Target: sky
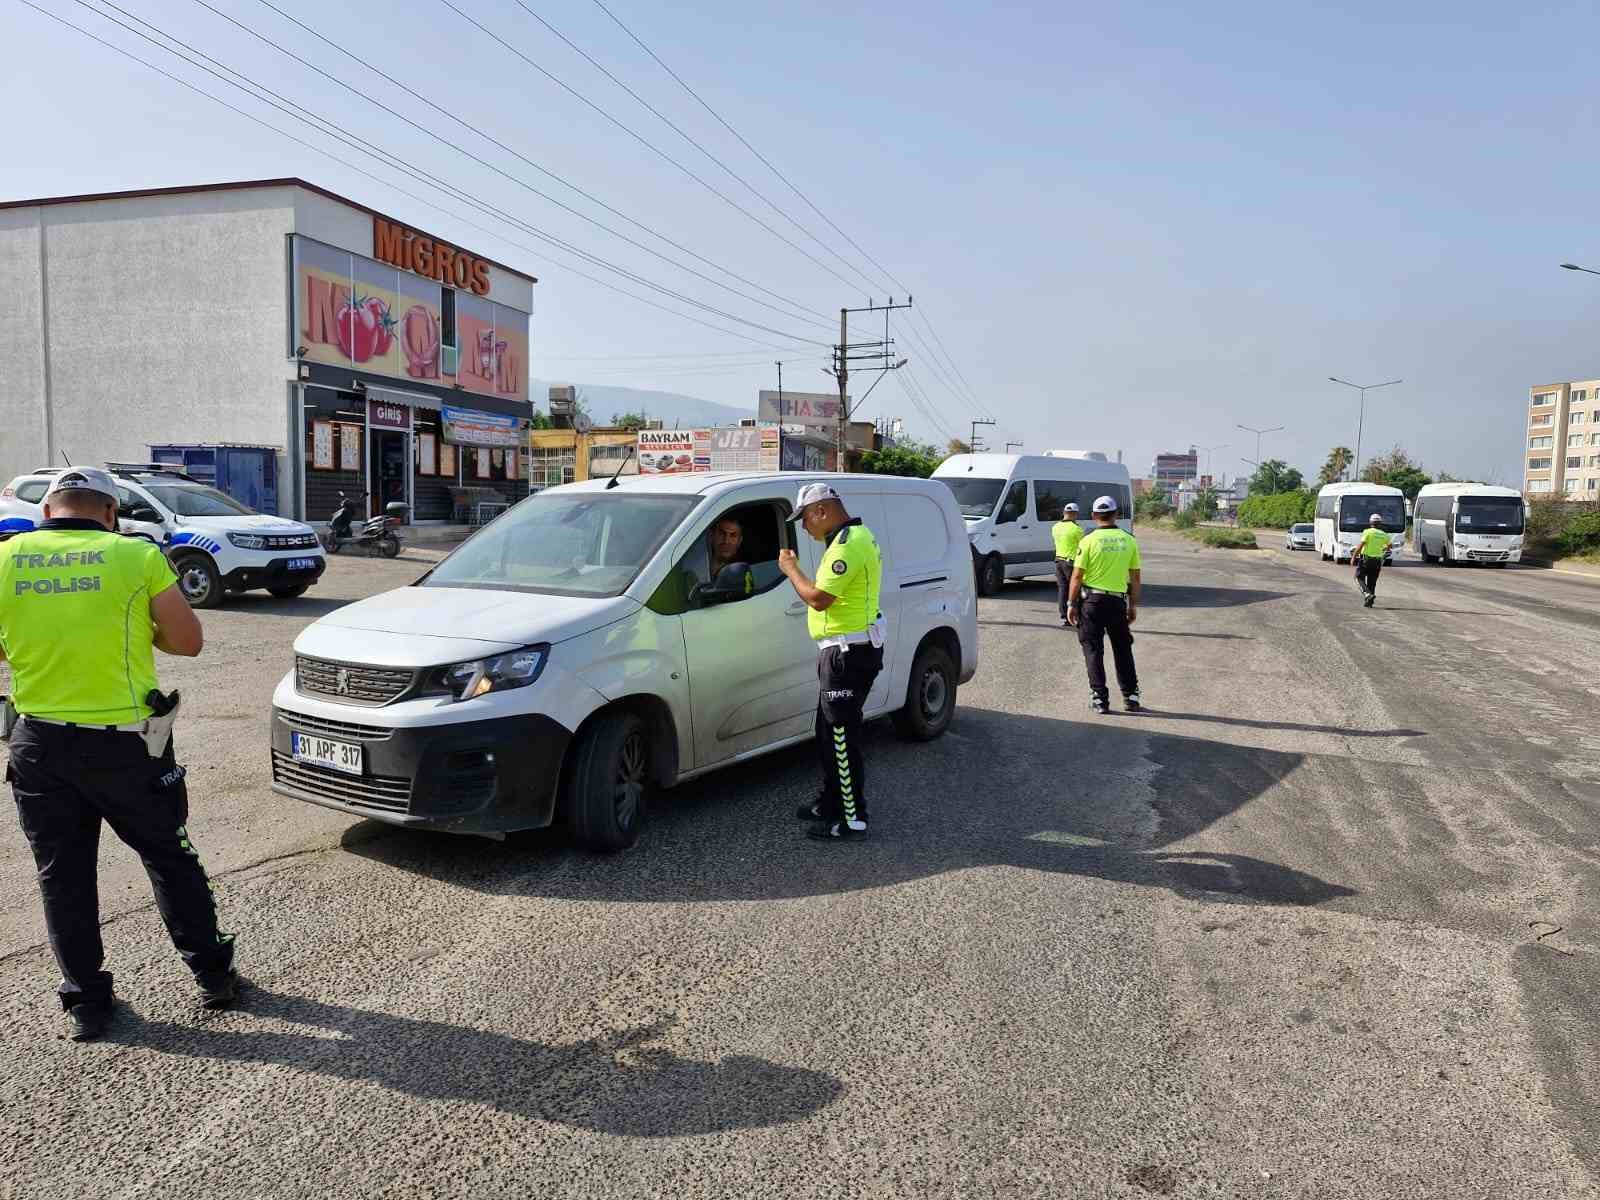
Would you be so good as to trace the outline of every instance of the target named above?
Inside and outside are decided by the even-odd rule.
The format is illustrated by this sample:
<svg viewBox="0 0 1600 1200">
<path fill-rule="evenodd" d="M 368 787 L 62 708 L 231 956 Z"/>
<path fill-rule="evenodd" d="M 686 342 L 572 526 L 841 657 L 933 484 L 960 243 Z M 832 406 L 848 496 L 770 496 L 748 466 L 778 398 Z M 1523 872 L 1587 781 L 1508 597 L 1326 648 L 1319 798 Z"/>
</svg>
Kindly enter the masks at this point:
<svg viewBox="0 0 1600 1200">
<path fill-rule="evenodd" d="M 1576 48 L 1600 41 L 1600 8 L 1591 3 L 1503 4 L 1060 3 L 647 3 L 606 0 L 609 10 L 800 191 L 790 190 L 591 0 L 411 0 L 387 7 L 336 0 L 271 0 L 278 9 L 397 78 L 438 108 L 413 98 L 292 24 L 262 0 L 34 0 L 43 7 L 348 161 L 344 166 L 183 88 L 13 0 L 0 0 L 0 43 L 12 48 L 0 88 L 9 141 L 0 199 L 297 175 L 538 276 L 531 376 L 676 391 L 751 409 L 783 360 L 785 391 L 831 390 L 824 368 L 842 307 L 915 297 L 889 324 L 908 368 L 882 382 L 861 407 L 862 418 L 902 417 L 911 436 L 940 442 L 986 416 L 989 444 L 1118 451 L 1139 475 L 1158 450 L 1207 447 L 1214 472 L 1247 472 L 1257 439 L 1236 426 L 1273 427 L 1261 450 L 1314 475 L 1332 446 L 1356 442 L 1359 394 L 1326 379 L 1405 382 L 1368 395 L 1362 456 L 1402 445 L 1429 470 L 1519 485 L 1528 387 L 1600 375 L 1600 278 L 1557 269 L 1566 260 L 1600 268 L 1598 89 Z M 448 196 L 335 142 L 101 19 L 112 3 L 466 194 Z M 540 242 L 530 227 L 727 314 L 711 316 Z M 553 27 L 726 165 L 726 172 L 551 32 Z M 667 262 L 532 193 L 530 185 L 660 253 Z M 219 16 L 228 15 L 315 64 L 302 66 Z M 881 318 L 852 317 L 851 341 L 882 335 Z M 583 278 L 578 270 L 651 299 L 672 313 Z M 552 75 L 612 116 L 614 123 L 550 79 Z"/>
</svg>

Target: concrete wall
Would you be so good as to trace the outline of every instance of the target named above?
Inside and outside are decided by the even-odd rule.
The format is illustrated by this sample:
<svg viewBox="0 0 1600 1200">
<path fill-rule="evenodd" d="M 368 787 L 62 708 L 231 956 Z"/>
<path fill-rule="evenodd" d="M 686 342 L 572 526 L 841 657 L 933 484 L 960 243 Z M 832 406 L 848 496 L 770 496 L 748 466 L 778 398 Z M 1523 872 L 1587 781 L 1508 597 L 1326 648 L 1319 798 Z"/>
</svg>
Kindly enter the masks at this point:
<svg viewBox="0 0 1600 1200">
<path fill-rule="evenodd" d="M 0 210 L 0 486 L 21 472 L 43 465 L 47 456 L 44 397 L 44 339 L 41 279 L 39 209 Z"/>
<path fill-rule="evenodd" d="M 287 237 L 294 219 L 294 188 L 271 188 L 118 199 L 0 211 L 8 227 L 0 237 L 0 285 L 9 305 L 44 305 L 45 320 L 22 318 L 0 326 L 0 379 L 7 390 L 6 415 L 22 432 L 0 443 L 0 474 L 7 478 L 64 452 L 75 462 L 147 458 L 150 443 L 206 440 L 283 446 L 287 381 L 294 376 L 287 350 Z M 47 343 L 52 446 L 38 432 L 46 405 L 43 371 L 20 370 Z M 45 277 L 40 279 L 38 250 L 42 238 Z M 35 254 L 30 272 L 26 246 L 31 239 Z"/>
</svg>

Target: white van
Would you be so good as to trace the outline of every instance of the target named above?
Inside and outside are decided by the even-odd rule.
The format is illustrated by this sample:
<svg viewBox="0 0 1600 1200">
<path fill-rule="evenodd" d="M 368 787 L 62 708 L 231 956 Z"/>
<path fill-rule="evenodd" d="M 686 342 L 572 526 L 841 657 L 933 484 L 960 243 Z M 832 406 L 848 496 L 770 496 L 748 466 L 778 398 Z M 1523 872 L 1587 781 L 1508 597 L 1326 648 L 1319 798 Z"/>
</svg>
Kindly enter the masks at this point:
<svg viewBox="0 0 1600 1200">
<path fill-rule="evenodd" d="M 1324 561 L 1349 561 L 1355 546 L 1375 513 L 1381 518 L 1380 528 L 1394 537 L 1385 554 L 1385 564 L 1392 562 L 1396 546 L 1403 543 L 1406 527 L 1406 500 L 1403 492 L 1391 486 L 1364 482 L 1346 482 L 1325 485 L 1319 491 L 1316 503 L 1314 525 L 1314 545 Z"/>
<path fill-rule="evenodd" d="M 1125 465 L 1077 455 L 1014 455 L 981 453 L 953 455 L 939 464 L 932 477 L 951 489 L 965 523 L 979 595 L 996 594 L 1006 579 L 1054 575 L 1054 547 L 1050 526 L 1061 519 L 1063 507 L 1069 501 L 1080 505 L 1080 525 L 1092 529 L 1091 505 L 1098 496 L 1111 495 L 1119 504 L 1119 526 L 1132 530 L 1131 480 Z"/>
<path fill-rule="evenodd" d="M 824 479 L 876 536 L 885 562 L 880 602 L 889 633 L 882 671 L 865 706 L 868 718 L 892 715 L 905 736 L 937 738 L 951 721 L 958 690 L 978 669 L 976 603 L 963 521 L 947 488 L 927 480 L 868 475 L 748 473 L 627 477 L 547 488 L 496 519 L 413 585 L 338 609 L 306 628 L 295 641 L 295 667 L 276 688 L 271 738 L 274 789 L 285 795 L 391 824 L 495 835 L 564 820 L 589 847 L 617 850 L 637 840 L 647 792 L 811 738 L 818 694 L 817 651 L 807 632 L 806 609 L 776 565 L 780 548 L 795 548 L 805 571 L 814 574 L 822 548 L 788 520 L 799 486 Z M 706 579 L 712 524 L 730 517 L 744 530 L 737 587 Z"/>
<path fill-rule="evenodd" d="M 1429 484 L 1420 489 L 1415 503 L 1413 525 L 1415 546 L 1424 562 L 1493 564 L 1502 567 L 1508 562 L 1519 562 L 1522 555 L 1527 506 L 1521 492 L 1507 487 L 1461 482 Z"/>
</svg>

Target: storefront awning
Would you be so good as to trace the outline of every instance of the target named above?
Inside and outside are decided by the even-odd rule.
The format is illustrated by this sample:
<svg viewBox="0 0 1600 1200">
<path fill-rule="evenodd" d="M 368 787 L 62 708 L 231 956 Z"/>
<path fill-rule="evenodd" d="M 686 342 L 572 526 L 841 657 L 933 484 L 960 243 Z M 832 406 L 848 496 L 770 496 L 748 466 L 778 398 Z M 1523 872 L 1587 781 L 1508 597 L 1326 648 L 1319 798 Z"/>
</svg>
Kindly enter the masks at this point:
<svg viewBox="0 0 1600 1200">
<path fill-rule="evenodd" d="M 423 393 L 378 386 L 369 383 L 364 390 L 368 398 L 381 403 L 390 403 L 404 405 L 417 409 L 436 412 L 441 410 L 442 404 L 439 398 Z"/>
</svg>

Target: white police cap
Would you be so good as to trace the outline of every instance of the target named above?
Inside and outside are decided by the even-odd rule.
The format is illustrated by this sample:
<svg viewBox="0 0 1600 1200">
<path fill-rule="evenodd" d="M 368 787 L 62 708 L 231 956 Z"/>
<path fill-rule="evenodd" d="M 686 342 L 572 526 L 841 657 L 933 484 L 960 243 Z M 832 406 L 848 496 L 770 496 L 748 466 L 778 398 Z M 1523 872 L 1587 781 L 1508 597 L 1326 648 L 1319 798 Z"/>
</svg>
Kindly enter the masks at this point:
<svg viewBox="0 0 1600 1200">
<path fill-rule="evenodd" d="M 102 469 L 90 467 L 71 467 L 58 474 L 47 489 L 44 499 L 66 492 L 94 492 L 115 502 L 118 498 L 116 486 L 110 474 Z"/>
<path fill-rule="evenodd" d="M 1064 512 L 1079 512 L 1080 510 L 1079 505 L 1074 502 L 1068 502 L 1064 507 Z"/>
<path fill-rule="evenodd" d="M 1092 511 L 1097 514 L 1112 513 L 1118 511 L 1118 504 L 1110 495 L 1102 495 L 1093 502 Z"/>
<path fill-rule="evenodd" d="M 798 492 L 791 521 L 799 521 L 808 506 L 828 500 L 842 500 L 839 494 L 831 485 L 824 483 L 811 483 L 801 487 Z"/>
</svg>

